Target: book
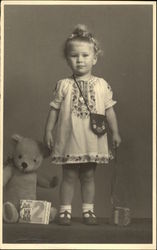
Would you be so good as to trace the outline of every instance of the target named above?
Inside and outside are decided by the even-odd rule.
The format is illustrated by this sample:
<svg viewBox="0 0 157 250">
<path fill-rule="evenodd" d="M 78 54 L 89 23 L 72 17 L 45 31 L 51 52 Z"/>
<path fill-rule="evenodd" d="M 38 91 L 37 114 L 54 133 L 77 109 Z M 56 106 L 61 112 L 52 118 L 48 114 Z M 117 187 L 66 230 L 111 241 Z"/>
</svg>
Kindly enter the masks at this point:
<svg viewBox="0 0 157 250">
<path fill-rule="evenodd" d="M 50 214 L 51 206 L 51 202 L 44 201 L 40 200 L 20 200 L 20 210 L 19 223 L 30 223 L 45 224 L 49 224 Z"/>
</svg>

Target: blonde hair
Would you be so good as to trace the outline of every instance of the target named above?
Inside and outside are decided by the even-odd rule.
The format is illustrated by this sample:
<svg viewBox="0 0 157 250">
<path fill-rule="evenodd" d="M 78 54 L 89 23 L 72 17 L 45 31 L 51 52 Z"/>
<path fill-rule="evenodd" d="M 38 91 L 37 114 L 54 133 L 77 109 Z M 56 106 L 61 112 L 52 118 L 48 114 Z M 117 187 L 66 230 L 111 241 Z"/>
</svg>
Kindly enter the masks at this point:
<svg viewBox="0 0 157 250">
<path fill-rule="evenodd" d="M 68 37 L 65 43 L 64 48 L 64 55 L 66 59 L 68 55 L 68 51 L 69 43 L 73 41 L 81 41 L 90 42 L 88 43 L 93 44 L 94 50 L 96 57 L 100 52 L 101 54 L 101 49 L 99 47 L 98 41 L 96 40 L 92 34 L 92 33 L 89 32 L 87 27 L 85 26 L 87 25 L 82 24 L 78 24 L 75 28 L 71 35 Z"/>
</svg>

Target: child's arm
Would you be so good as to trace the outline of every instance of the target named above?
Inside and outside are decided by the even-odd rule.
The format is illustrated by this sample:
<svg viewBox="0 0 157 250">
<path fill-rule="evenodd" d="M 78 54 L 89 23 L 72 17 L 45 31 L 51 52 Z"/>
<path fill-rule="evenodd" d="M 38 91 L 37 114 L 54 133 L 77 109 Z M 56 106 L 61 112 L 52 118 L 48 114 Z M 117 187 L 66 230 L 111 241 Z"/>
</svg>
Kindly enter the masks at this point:
<svg viewBox="0 0 157 250">
<path fill-rule="evenodd" d="M 113 108 L 114 107 L 111 107 L 107 109 L 106 112 L 106 117 L 109 124 L 109 126 L 112 132 L 112 137 L 113 145 L 114 147 L 118 147 L 119 146 L 121 142 L 121 138 L 119 134 L 119 132 L 117 120 L 115 112 Z"/>
<path fill-rule="evenodd" d="M 59 110 L 52 108 L 51 109 L 49 112 L 49 113 L 46 125 L 45 132 L 45 138 L 44 138 L 47 145 L 49 149 L 52 149 L 53 145 L 53 139 L 52 132 L 55 126 L 58 116 Z"/>
</svg>

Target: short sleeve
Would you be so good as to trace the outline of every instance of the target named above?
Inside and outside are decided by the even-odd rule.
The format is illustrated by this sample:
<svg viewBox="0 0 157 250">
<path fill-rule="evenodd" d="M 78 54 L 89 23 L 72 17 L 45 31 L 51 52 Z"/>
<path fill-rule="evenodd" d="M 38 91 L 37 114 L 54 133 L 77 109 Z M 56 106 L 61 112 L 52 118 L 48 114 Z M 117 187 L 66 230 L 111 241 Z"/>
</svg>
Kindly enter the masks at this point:
<svg viewBox="0 0 157 250">
<path fill-rule="evenodd" d="M 107 109 L 115 105 L 117 102 L 113 100 L 113 93 L 110 85 L 106 82 L 104 83 L 106 83 L 105 86 L 106 84 L 105 89 L 105 109 Z"/>
<path fill-rule="evenodd" d="M 57 82 L 55 89 L 53 93 L 53 97 L 51 103 L 50 101 L 50 106 L 56 109 L 60 109 L 60 107 L 64 97 L 64 82 L 65 81 L 61 80 Z"/>
</svg>

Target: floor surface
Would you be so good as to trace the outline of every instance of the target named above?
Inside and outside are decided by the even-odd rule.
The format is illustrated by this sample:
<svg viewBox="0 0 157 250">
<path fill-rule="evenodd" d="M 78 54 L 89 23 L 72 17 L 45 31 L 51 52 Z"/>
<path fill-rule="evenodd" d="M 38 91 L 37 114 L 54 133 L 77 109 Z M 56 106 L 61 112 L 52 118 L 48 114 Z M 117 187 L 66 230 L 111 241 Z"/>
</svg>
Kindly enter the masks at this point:
<svg viewBox="0 0 157 250">
<path fill-rule="evenodd" d="M 50 225 L 26 224 L 4 224 L 3 229 L 3 243 L 44 243 L 42 244 L 51 243 L 98 243 L 106 243 L 110 244 L 119 243 L 123 243 L 127 244 L 132 243 L 152 243 L 152 224 L 150 219 L 132 219 L 131 224 L 127 226 L 123 227 L 112 225 L 109 224 L 107 219 L 101 218 L 98 219 L 99 225 L 94 226 L 90 226 L 84 225 L 80 219 L 74 218 L 71 226 L 61 226 L 56 223 L 48 224 Z"/>
</svg>

